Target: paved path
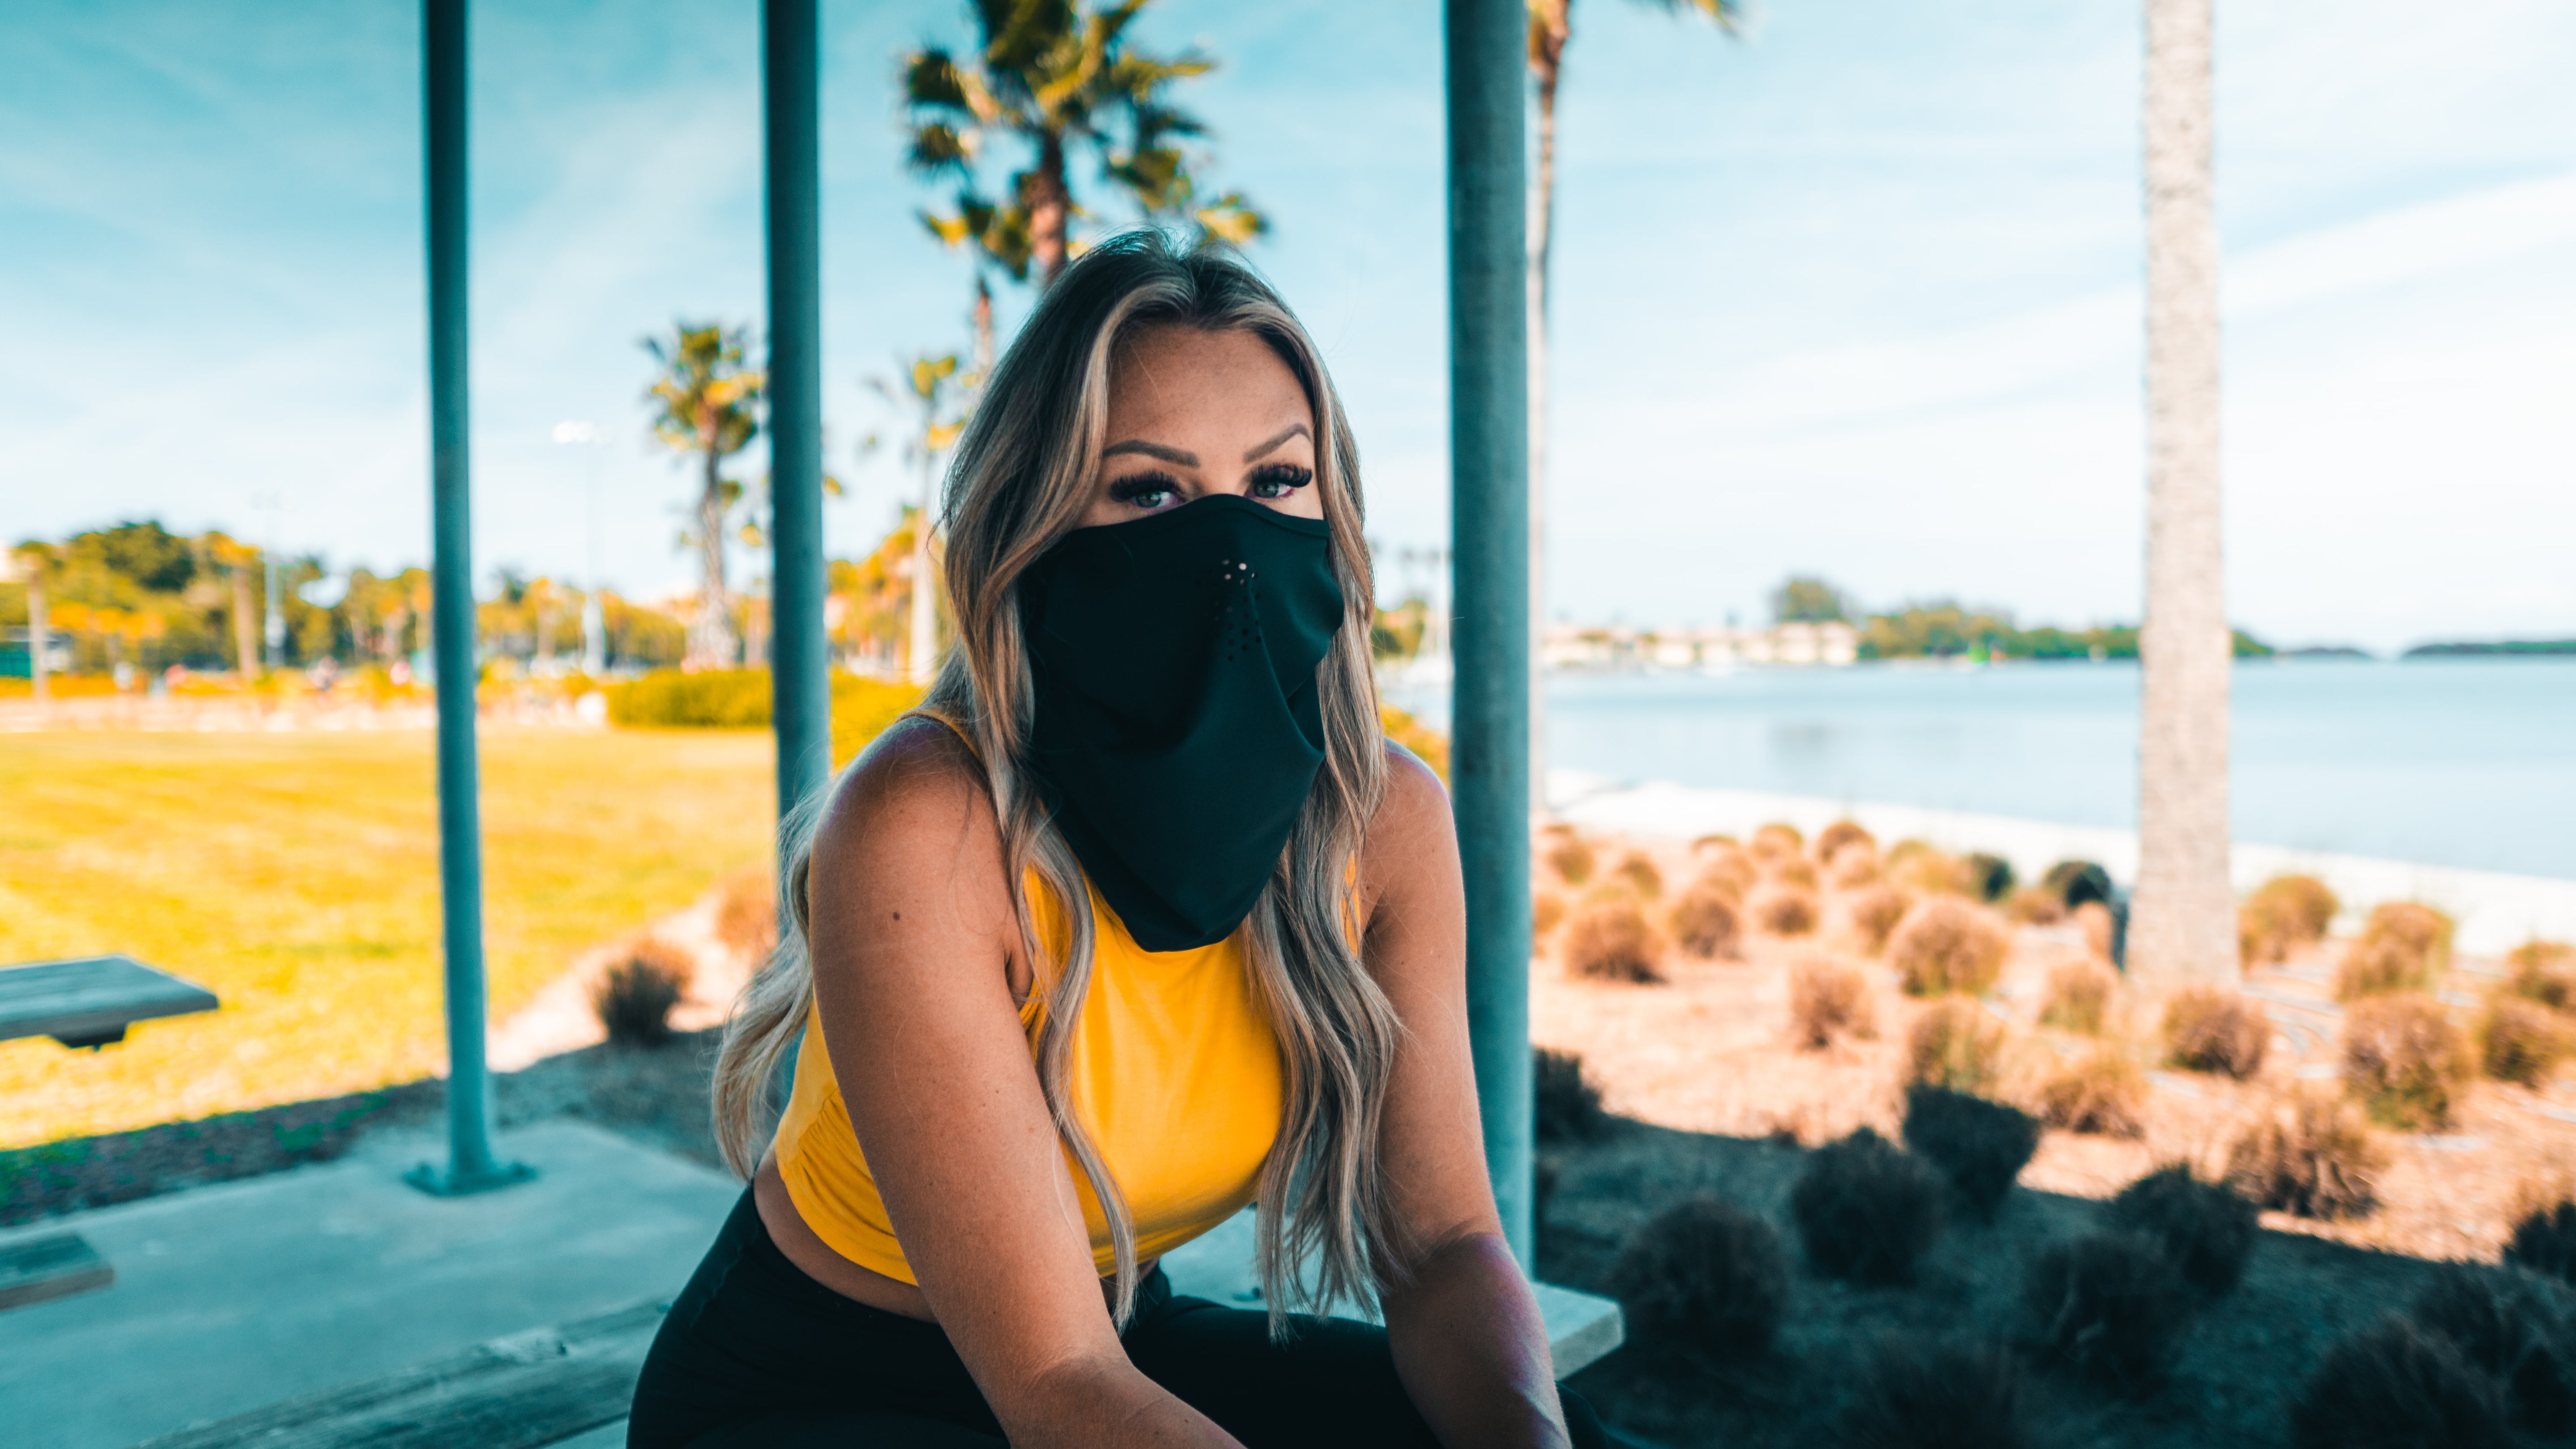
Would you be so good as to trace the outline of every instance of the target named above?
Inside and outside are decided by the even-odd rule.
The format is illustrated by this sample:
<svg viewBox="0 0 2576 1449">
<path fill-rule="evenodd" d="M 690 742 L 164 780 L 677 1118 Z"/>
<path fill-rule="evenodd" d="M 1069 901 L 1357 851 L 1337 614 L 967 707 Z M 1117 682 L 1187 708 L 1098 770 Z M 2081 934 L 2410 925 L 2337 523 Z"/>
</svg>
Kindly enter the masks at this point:
<svg viewBox="0 0 2576 1449">
<path fill-rule="evenodd" d="M 729 1177 L 575 1122 L 553 1121 L 502 1137 L 503 1153 L 540 1169 L 537 1182 L 481 1196 L 439 1200 L 401 1184 L 400 1171 L 439 1152 L 442 1139 L 415 1131 L 371 1133 L 350 1156 L 331 1164 L 163 1196 L 10 1230 L 0 1241 L 75 1229 L 115 1265 L 118 1279 L 107 1290 L 0 1313 L 0 1433 L 9 1449 L 116 1449 L 196 1423 L 389 1373 L 502 1335 L 598 1313 L 681 1287 L 741 1190 Z"/>
</svg>

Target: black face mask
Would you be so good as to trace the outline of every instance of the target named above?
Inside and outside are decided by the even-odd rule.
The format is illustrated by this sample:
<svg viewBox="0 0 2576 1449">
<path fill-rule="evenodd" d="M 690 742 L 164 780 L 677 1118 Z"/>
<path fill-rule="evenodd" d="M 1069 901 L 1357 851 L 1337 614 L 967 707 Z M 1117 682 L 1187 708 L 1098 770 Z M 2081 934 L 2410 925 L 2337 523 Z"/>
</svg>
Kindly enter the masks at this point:
<svg viewBox="0 0 2576 1449">
<path fill-rule="evenodd" d="M 1035 684 L 1034 763 L 1054 818 L 1094 885 L 1148 951 L 1184 950 L 1224 940 L 1249 913 L 1272 874 L 1325 755 L 1316 676 L 1345 612 L 1322 521 L 1293 518 L 1244 497 L 1220 494 L 1135 522 L 1076 530 L 1035 562 L 1020 580 L 1020 608 Z"/>
</svg>

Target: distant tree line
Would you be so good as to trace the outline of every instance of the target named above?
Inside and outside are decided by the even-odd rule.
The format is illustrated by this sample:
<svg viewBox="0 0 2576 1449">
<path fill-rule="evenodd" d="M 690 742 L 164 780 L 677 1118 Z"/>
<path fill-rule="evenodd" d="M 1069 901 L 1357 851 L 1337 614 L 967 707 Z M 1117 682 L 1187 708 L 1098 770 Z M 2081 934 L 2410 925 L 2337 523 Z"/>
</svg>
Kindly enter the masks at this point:
<svg viewBox="0 0 2576 1449">
<path fill-rule="evenodd" d="M 1858 657 L 1878 660 L 1967 657 L 2049 660 L 2137 658 L 2139 629 L 2132 625 L 2104 625 L 2074 631 L 2051 626 L 2020 627 L 2008 610 L 1972 608 L 1947 600 L 1907 603 L 1887 612 L 1861 613 L 1844 592 L 1816 576 L 1787 578 L 1771 595 L 1771 611 L 1776 622 L 1849 622 L 1859 631 Z M 2232 631 L 2237 657 L 2269 657 L 2275 650 L 2241 630 Z"/>
</svg>

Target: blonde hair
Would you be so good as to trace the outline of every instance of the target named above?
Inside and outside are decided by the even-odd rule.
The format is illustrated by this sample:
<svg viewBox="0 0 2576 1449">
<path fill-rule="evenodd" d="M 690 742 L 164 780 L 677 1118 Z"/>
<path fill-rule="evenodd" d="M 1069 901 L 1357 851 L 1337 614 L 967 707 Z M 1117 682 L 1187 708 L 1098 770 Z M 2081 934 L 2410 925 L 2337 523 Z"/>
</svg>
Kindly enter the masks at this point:
<svg viewBox="0 0 2576 1449">
<path fill-rule="evenodd" d="M 1031 786 L 1032 687 L 1015 587 L 1021 572 L 1079 523 L 1101 465 L 1112 360 L 1121 341 L 1154 325 L 1248 332 L 1266 341 L 1301 382 L 1315 415 L 1316 487 L 1347 612 L 1317 677 L 1327 755 L 1269 884 L 1241 929 L 1256 992 L 1278 1036 L 1286 1087 L 1281 1124 L 1257 1183 L 1257 1265 L 1276 1334 L 1290 1310 L 1371 1303 L 1400 1277 L 1409 1258 L 1375 1146 L 1401 1028 L 1392 1006 L 1359 957 L 1353 861 L 1385 790 L 1386 759 L 1369 653 L 1372 600 L 1355 445 L 1317 349 L 1274 290 L 1229 252 L 1179 249 L 1157 231 L 1115 236 L 1078 259 L 1051 285 L 998 365 L 949 467 L 943 506 L 946 589 L 959 637 L 924 702 L 971 735 L 1000 829 L 1004 879 L 1016 883 L 1033 871 L 1061 903 L 1088 901 L 1084 872 Z M 805 900 L 819 797 L 782 822 L 781 918 L 793 924 L 735 1007 L 715 1074 L 716 1132 L 729 1165 L 748 1178 L 767 1139 L 771 1075 L 800 1035 L 813 999 Z M 1128 1320 L 1138 1279 L 1132 1221 L 1115 1179 L 1071 1107 L 1068 1066 L 1095 954 L 1090 911 L 1068 908 L 1069 938 L 1062 961 L 1045 958 L 1025 891 L 1012 891 L 1021 942 L 1046 1003 L 1034 1063 L 1055 1127 L 1101 1203 L 1115 1251 L 1115 1320 Z"/>
</svg>

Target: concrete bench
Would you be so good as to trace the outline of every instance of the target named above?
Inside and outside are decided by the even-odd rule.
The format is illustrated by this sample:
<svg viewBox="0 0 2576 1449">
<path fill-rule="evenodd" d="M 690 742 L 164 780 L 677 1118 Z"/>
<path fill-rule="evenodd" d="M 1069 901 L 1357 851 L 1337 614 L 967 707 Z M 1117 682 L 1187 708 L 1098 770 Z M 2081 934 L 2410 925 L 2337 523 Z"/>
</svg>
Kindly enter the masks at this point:
<svg viewBox="0 0 2576 1449">
<path fill-rule="evenodd" d="M 0 1041 L 33 1036 L 51 1036 L 66 1047 L 93 1048 L 121 1041 L 134 1022 L 217 1009 L 218 999 L 204 988 L 119 955 L 0 967 Z"/>
</svg>

